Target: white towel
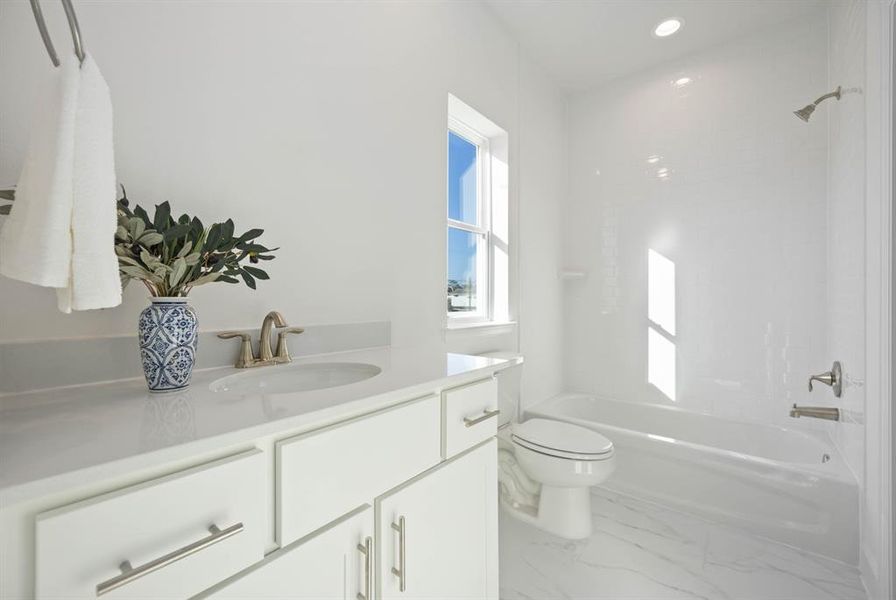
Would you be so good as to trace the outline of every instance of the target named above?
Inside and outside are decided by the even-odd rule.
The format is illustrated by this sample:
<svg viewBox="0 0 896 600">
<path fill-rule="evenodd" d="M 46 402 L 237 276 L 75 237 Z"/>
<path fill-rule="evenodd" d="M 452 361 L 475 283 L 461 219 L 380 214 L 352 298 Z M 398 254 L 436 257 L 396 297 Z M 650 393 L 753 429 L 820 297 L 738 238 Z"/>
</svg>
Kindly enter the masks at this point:
<svg viewBox="0 0 896 600">
<path fill-rule="evenodd" d="M 78 59 L 71 55 L 54 74 L 42 96 L 32 126 L 32 132 L 23 167 L 16 189 L 16 198 L 9 217 L 0 229 L 0 273 L 8 277 L 38 285 L 58 288 L 67 286 L 70 278 L 71 252 L 71 223 L 75 117 L 80 77 Z"/>
<path fill-rule="evenodd" d="M 75 124 L 71 224 L 72 243 L 71 274 L 68 286 L 58 290 L 58 307 L 62 311 L 98 309 L 120 305 L 122 298 L 117 256 L 114 251 L 114 242 L 117 225 L 116 186 L 114 163 L 111 98 L 108 86 L 91 56 L 87 54 L 81 66 Z"/>
<path fill-rule="evenodd" d="M 88 54 L 80 68 L 75 57 L 68 58 L 54 77 L 37 118 L 10 216 L 0 231 L 0 271 L 3 275 L 38 285 L 57 288 L 58 308 L 64 312 L 110 307 L 121 303 L 121 291 L 114 245 L 116 224 L 114 160 L 112 134 L 112 109 L 108 87 L 92 58 Z"/>
</svg>

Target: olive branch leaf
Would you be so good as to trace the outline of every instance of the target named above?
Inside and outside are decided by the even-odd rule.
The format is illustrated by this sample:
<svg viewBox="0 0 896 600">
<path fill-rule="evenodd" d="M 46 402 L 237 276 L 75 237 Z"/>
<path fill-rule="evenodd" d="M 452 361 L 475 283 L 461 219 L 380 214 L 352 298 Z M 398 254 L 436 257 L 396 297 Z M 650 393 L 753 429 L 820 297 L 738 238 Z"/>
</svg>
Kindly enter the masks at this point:
<svg viewBox="0 0 896 600">
<path fill-rule="evenodd" d="M 139 205 L 132 206 L 123 185 L 122 196 L 118 201 L 118 224 L 115 235 L 115 250 L 119 263 L 119 269 L 123 286 L 133 279 L 143 282 L 153 296 L 186 296 L 192 288 L 214 282 L 237 283 L 241 280 L 250 288 L 256 289 L 256 281 L 269 279 L 268 273 L 259 267 L 242 264 L 248 261 L 251 265 L 274 259 L 277 248 L 268 248 L 257 241 L 265 230 L 253 228 L 237 236 L 232 219 L 206 227 L 199 218 L 184 214 L 175 219 L 167 201 L 156 206 L 152 216 Z M 0 199 L 7 199 L 6 191 L 0 191 Z M 0 215 L 5 207 L 0 205 Z"/>
</svg>

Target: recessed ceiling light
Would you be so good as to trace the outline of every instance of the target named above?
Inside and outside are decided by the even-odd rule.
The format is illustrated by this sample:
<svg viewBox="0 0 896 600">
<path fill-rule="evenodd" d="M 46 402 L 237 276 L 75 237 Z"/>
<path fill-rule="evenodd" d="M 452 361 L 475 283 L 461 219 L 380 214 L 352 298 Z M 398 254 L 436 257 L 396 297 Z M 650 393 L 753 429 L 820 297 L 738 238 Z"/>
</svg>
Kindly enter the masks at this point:
<svg viewBox="0 0 896 600">
<path fill-rule="evenodd" d="M 692 81 L 690 77 L 685 76 L 680 78 L 679 78 L 674 81 L 674 85 L 678 87 L 682 87 L 689 84 Z"/>
<path fill-rule="evenodd" d="M 655 164 L 660 161 L 660 157 L 657 155 L 652 155 L 647 158 L 647 163 L 651 164 Z"/>
<path fill-rule="evenodd" d="M 682 20 L 678 18 L 670 18 L 663 21 L 656 26 L 654 30 L 654 36 L 661 38 L 670 36 L 679 31 L 683 24 Z"/>
</svg>

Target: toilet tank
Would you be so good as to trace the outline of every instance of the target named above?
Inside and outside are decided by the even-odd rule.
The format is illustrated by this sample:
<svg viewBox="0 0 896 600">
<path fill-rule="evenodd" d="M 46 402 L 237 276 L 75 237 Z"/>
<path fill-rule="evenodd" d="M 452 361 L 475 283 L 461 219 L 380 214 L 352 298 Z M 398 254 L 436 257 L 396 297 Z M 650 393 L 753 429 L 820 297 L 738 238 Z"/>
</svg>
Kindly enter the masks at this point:
<svg viewBox="0 0 896 600">
<path fill-rule="evenodd" d="M 507 367 L 496 373 L 498 392 L 498 408 L 500 409 L 499 426 L 518 421 L 518 411 L 521 386 L 522 363 Z M 489 352 L 479 355 L 484 357 L 508 360 L 516 360 L 522 357 L 518 353 L 510 352 Z"/>
</svg>

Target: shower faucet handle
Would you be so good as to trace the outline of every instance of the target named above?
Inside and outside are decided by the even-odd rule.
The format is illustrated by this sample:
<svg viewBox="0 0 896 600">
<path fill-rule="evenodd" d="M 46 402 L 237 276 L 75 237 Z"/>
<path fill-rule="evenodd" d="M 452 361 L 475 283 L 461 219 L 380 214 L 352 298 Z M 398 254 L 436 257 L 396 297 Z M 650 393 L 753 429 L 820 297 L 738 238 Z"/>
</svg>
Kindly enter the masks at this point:
<svg viewBox="0 0 896 600">
<path fill-rule="evenodd" d="M 810 376 L 808 383 L 808 390 L 813 392 L 813 380 L 822 383 L 832 388 L 835 397 L 839 398 L 842 394 L 842 368 L 839 361 L 834 361 L 831 370 L 817 375 Z"/>
<path fill-rule="evenodd" d="M 831 370 L 817 375 L 813 375 L 809 377 L 808 387 L 809 391 L 813 391 L 813 380 L 824 384 L 828 386 L 833 386 L 835 378 Z"/>
</svg>

